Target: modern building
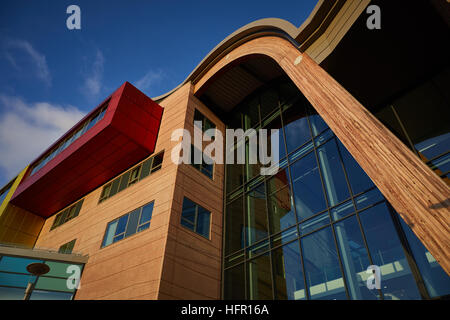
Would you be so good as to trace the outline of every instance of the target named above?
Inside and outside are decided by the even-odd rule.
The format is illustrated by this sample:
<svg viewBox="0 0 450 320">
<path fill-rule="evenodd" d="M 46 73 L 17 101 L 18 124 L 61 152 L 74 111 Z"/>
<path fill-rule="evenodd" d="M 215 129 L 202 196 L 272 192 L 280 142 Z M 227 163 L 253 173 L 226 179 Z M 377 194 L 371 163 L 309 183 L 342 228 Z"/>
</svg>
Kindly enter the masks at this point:
<svg viewBox="0 0 450 320">
<path fill-rule="evenodd" d="M 444 299 L 450 295 L 450 212 L 449 207 L 450 125 L 449 4 L 446 0 L 410 1 L 320 0 L 307 20 L 298 28 L 281 19 L 265 19 L 252 22 L 227 37 L 208 54 L 182 84 L 163 96 L 150 99 L 127 81 L 24 169 L 20 174 L 0 190 L 0 299 L 23 299 L 27 286 L 29 299 L 418 299 Z M 223 132 L 227 129 L 279 129 L 279 171 L 261 176 L 261 164 L 249 160 L 250 139 L 235 140 L 235 147 L 244 146 L 246 162 L 242 164 L 201 163 L 175 164 L 171 156 L 179 142 L 170 139 L 177 128 L 194 134 L 194 121 L 201 121 L 197 129 Z M 75 264 L 82 275 L 78 289 L 67 285 L 72 274 L 67 268 Z M 380 271 L 380 287 L 369 289 L 367 282 L 372 267 Z M 26 268 L 32 263 L 48 264 L 50 272 L 35 276 Z M 380 28 L 375 28 L 367 21 L 380 12 Z"/>
</svg>

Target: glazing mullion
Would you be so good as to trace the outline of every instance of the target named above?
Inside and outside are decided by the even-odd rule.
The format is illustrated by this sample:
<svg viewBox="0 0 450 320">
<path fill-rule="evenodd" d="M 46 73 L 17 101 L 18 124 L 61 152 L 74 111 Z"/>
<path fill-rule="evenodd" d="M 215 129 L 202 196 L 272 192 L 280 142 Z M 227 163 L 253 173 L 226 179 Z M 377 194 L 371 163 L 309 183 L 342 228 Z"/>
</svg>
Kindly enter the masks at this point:
<svg viewBox="0 0 450 320">
<path fill-rule="evenodd" d="M 355 198 L 353 194 L 353 192 L 343 160 L 340 148 L 338 145 L 337 150 L 340 163 L 343 170 L 346 182 L 348 188 L 350 193 L 350 197 L 355 211 L 355 216 L 357 220 L 360 232 L 361 232 L 362 237 L 366 252 L 367 255 L 369 259 L 370 265 L 374 265 L 374 264 L 367 242 L 359 216 L 359 211 L 357 209 Z M 384 301 L 384 296 L 381 289 L 377 289 L 379 293 L 380 298 Z M 363 194 L 369 191 L 367 189 L 366 191 L 361 193 L 362 194 Z M 350 217 L 348 216 L 343 218 L 344 219 Z M 335 219 L 331 219 L 332 222 Z M 340 219 L 340 221 L 343 221 L 343 219 Z M 374 189 L 369 189 L 372 190 Z M 337 222 L 336 220 L 335 223 Z"/>
<path fill-rule="evenodd" d="M 325 188 L 324 181 L 324 179 L 321 168 L 322 167 L 319 160 L 317 152 L 317 146 L 316 146 L 314 137 L 312 133 L 311 123 L 310 123 L 309 119 L 309 115 L 307 112 L 308 116 L 308 121 L 310 132 L 312 139 L 314 153 L 318 169 L 322 187 L 323 195 L 325 198 L 327 208 L 330 220 L 331 221 L 330 213 L 329 209 L 330 205 Z M 331 231 L 333 235 L 334 242 L 339 263 L 341 274 L 343 278 L 344 286 L 347 298 L 348 299 L 350 299 L 350 297 L 348 289 L 347 281 L 343 267 L 338 245 L 335 233 L 335 230 L 333 225 L 331 225 Z"/>
<path fill-rule="evenodd" d="M 286 141 L 285 137 L 284 140 L 286 151 L 286 158 L 287 164 L 286 168 L 288 171 L 289 178 L 288 185 L 284 187 L 290 188 L 290 200 L 293 206 L 293 210 L 295 218 L 296 223 L 295 227 L 297 231 L 297 238 L 299 249 L 299 253 L 301 262 L 302 274 L 304 283 L 305 297 L 308 301 L 310 298 L 306 277 L 305 266 L 304 262 L 303 251 L 300 241 L 300 235 L 301 237 L 299 226 L 299 222 L 297 214 L 297 209 L 295 203 L 295 198 L 293 195 L 293 183 L 291 169 L 290 154 L 292 154 L 296 151 L 302 147 L 297 148 L 288 155 Z M 281 119 L 282 129 L 284 133 L 284 118 L 284 117 L 281 111 L 280 117 L 281 115 Z M 303 155 L 300 159 L 303 158 L 311 152 L 306 153 L 308 154 Z M 308 126 L 311 135 L 311 129 L 309 125 Z M 302 145 L 307 145 L 308 141 Z M 309 123 L 308 117 L 307 115 L 308 125 Z M 300 160 L 296 159 L 295 162 Z M 284 138 L 286 135 L 284 134 Z M 314 148 L 314 143 L 313 146 Z"/>
</svg>

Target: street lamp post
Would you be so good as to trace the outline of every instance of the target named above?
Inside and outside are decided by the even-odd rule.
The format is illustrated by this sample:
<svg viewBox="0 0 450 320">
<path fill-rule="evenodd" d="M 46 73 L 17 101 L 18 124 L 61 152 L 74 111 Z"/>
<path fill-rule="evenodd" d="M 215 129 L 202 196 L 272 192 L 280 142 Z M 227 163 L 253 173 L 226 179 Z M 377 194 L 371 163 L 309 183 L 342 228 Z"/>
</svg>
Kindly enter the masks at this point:
<svg viewBox="0 0 450 320">
<path fill-rule="evenodd" d="M 44 263 L 30 263 L 26 268 L 28 272 L 35 276 L 39 276 L 47 273 L 50 271 L 50 267 Z M 29 299 L 34 288 L 34 282 L 29 282 L 26 289 L 25 293 L 24 300 L 29 300 Z"/>
</svg>

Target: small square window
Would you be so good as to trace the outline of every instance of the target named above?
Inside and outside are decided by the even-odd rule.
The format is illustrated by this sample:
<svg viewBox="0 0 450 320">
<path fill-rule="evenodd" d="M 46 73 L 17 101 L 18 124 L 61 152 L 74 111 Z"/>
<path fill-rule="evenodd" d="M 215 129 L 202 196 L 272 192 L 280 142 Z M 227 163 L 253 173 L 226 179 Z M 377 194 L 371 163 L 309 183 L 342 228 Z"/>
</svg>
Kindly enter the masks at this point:
<svg viewBox="0 0 450 320">
<path fill-rule="evenodd" d="M 59 253 L 68 254 L 72 253 L 73 248 L 75 244 L 76 239 L 73 240 L 61 246 L 58 251 Z"/>
<path fill-rule="evenodd" d="M 180 224 L 185 227 L 199 234 L 208 239 L 209 239 L 210 229 L 210 219 L 211 213 L 204 208 L 193 202 L 189 199 L 185 197 L 183 201 L 183 205 Z"/>
</svg>

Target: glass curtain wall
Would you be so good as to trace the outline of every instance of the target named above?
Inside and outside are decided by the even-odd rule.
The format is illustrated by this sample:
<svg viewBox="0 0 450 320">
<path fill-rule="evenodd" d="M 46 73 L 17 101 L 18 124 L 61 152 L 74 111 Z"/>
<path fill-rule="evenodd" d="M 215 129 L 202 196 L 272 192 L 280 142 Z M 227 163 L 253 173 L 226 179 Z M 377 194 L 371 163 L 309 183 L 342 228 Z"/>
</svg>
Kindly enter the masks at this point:
<svg viewBox="0 0 450 320">
<path fill-rule="evenodd" d="M 272 176 L 259 176 L 259 165 L 249 164 L 227 164 L 226 169 L 226 206 L 225 213 L 223 298 L 228 299 L 417 299 L 443 296 L 450 293 L 450 279 L 392 208 L 355 160 L 299 91 L 290 81 L 276 83 L 253 94 L 233 111 L 228 128 L 280 128 L 280 170 Z M 366 285 L 369 275 L 366 271 L 371 264 L 379 266 L 381 273 L 381 288 L 369 290 Z"/>
</svg>

